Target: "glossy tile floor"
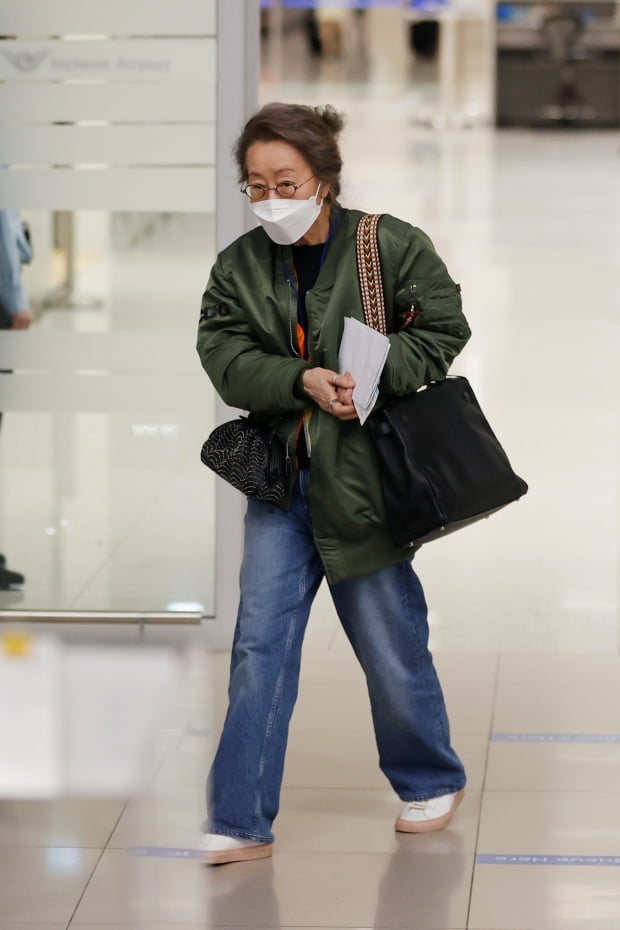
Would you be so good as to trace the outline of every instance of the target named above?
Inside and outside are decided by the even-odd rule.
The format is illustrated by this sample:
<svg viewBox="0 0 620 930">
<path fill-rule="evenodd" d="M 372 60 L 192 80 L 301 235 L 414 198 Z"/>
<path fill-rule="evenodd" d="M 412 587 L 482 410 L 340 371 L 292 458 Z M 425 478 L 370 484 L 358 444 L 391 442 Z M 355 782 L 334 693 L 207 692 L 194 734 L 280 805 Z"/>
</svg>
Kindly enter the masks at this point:
<svg viewBox="0 0 620 930">
<path fill-rule="evenodd" d="M 274 860 L 205 869 L 197 859 L 204 778 L 225 705 L 227 655 L 209 652 L 208 623 L 201 638 L 176 630 L 191 641 L 184 687 L 157 737 L 157 765 L 140 799 L 0 802 L 0 930 L 125 930 L 129 928 L 348 930 L 616 930 L 620 925 L 620 673 L 618 613 L 618 286 L 620 282 L 620 141 L 616 133 L 498 133 L 486 128 L 434 131 L 417 125 L 420 100 L 430 107 L 438 90 L 431 67 L 418 68 L 418 80 L 394 53 L 360 76 L 348 59 L 322 66 L 305 56 L 302 35 L 288 34 L 285 60 L 265 68 L 262 98 L 333 103 L 347 112 L 344 202 L 366 209 L 398 213 L 426 229 L 458 280 L 475 336 L 453 369 L 468 376 L 517 469 L 531 483 L 527 497 L 490 521 L 421 550 L 416 562 L 430 605 L 433 651 L 446 694 L 455 745 L 467 764 L 469 783 L 466 799 L 448 830 L 428 836 L 397 836 L 392 827 L 400 806 L 378 770 L 363 682 L 324 590 L 318 596 L 307 637 L 299 701 L 294 715 Z M 157 642 L 172 634 L 163 628 L 116 627 L 108 636 Z M 384 48 L 397 23 L 385 19 Z"/>
</svg>

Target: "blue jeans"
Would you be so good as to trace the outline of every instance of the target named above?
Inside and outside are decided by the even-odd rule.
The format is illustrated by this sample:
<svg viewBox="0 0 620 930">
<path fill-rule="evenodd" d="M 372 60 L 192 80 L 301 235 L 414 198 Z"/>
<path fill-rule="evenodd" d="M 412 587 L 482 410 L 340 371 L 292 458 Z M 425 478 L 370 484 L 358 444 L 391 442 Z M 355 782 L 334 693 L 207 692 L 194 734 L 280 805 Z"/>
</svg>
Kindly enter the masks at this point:
<svg viewBox="0 0 620 930">
<path fill-rule="evenodd" d="M 245 548 L 241 574 L 241 596 L 232 650 L 228 711 L 208 783 L 209 832 L 272 843 L 272 823 L 277 815 L 289 724 L 297 696 L 302 644 L 311 605 L 324 573 L 313 539 L 308 497 L 308 472 L 301 470 L 296 484 L 289 513 L 267 503 L 249 500 L 245 523 Z M 460 790 L 465 784 L 464 768 L 450 745 L 449 725 L 442 692 L 428 647 L 427 609 L 421 585 L 408 560 L 374 573 L 352 577 L 330 587 L 337 613 L 367 678 L 380 766 L 396 793 L 403 801 L 424 800 Z"/>
</svg>

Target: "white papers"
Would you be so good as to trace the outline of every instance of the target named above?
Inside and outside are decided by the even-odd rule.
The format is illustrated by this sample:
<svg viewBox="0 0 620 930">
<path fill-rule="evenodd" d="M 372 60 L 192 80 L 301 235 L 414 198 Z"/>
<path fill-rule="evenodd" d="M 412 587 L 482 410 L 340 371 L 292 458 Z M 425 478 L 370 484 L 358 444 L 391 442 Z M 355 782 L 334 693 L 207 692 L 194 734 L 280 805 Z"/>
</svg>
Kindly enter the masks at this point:
<svg viewBox="0 0 620 930">
<path fill-rule="evenodd" d="M 378 331 L 369 327 L 352 317 L 347 317 L 344 322 L 344 328 L 339 353 L 339 367 L 340 373 L 350 372 L 356 382 L 353 392 L 353 400 L 361 425 L 365 422 L 373 408 L 378 395 L 378 384 L 390 347 L 389 339 Z"/>
</svg>

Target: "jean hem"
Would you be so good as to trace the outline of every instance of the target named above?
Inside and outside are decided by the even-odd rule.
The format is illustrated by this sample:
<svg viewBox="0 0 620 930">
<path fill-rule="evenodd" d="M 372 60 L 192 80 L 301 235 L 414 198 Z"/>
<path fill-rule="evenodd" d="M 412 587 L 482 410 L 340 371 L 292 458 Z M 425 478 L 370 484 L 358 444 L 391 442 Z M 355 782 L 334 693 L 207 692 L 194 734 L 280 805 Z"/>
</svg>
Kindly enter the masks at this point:
<svg viewBox="0 0 620 930">
<path fill-rule="evenodd" d="M 207 832 L 217 835 L 226 836 L 239 839 L 250 840 L 262 843 L 270 844 L 274 842 L 274 836 L 266 837 L 240 830 L 220 829 L 211 825 Z"/>
<path fill-rule="evenodd" d="M 418 794 L 411 797 L 405 797 L 399 795 L 401 801 L 405 803 L 422 802 L 443 797 L 450 794 L 456 794 L 465 788 L 466 782 L 456 787 L 443 787 L 437 792 L 431 793 L 427 792 L 423 794 Z"/>
</svg>

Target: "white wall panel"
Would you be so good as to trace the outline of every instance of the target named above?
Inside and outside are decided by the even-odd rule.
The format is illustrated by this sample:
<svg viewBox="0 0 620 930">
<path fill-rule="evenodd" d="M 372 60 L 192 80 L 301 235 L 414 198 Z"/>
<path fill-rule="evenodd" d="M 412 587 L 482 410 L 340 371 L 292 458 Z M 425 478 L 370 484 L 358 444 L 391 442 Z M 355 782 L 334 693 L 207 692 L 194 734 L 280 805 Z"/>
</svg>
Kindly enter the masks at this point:
<svg viewBox="0 0 620 930">
<path fill-rule="evenodd" d="M 215 31 L 216 15 L 216 0 L 167 0 L 163 3 L 155 0 L 68 0 L 2 0 L 0 7 L 0 34 L 53 35 L 68 33 L 98 33 L 124 35 L 213 35 Z"/>
<path fill-rule="evenodd" d="M 218 42 L 221 53 L 218 58 L 218 180 L 217 247 L 221 250 L 248 228 L 248 211 L 235 190 L 231 160 L 231 150 L 240 128 L 256 107 L 259 82 L 259 4 L 254 0 L 240 0 L 234 4 L 226 0 L 218 0 Z M 214 648 L 230 648 L 237 610 L 238 580 L 243 542 L 244 499 L 222 480 L 216 483 L 216 627 L 209 637 Z M 217 397 L 216 414 L 218 424 L 230 418 L 234 413 Z"/>
<path fill-rule="evenodd" d="M 154 39 L 95 41 L 74 41 L 52 40 L 45 42 L 32 42 L 17 40 L 0 42 L 0 80 L 27 80 L 38 81 L 61 80 L 79 80 L 161 82 L 194 80 L 214 84 L 216 76 L 216 39 L 163 39 Z"/>
<path fill-rule="evenodd" d="M 25 126 L 0 124 L 0 149 L 2 159 L 6 164 L 51 165 L 80 163 L 122 165 L 215 165 L 215 126 L 204 124 L 164 126 L 160 125 L 118 126 Z"/>
<path fill-rule="evenodd" d="M 25 122 L 79 121 L 88 120 L 147 122 L 215 122 L 215 85 L 197 81 L 160 84 L 127 83 L 121 87 L 116 83 L 83 83 L 49 82 L 43 85 L 39 83 L 14 81 L 0 84 L 0 112 L 2 120 Z"/>
<path fill-rule="evenodd" d="M 213 212 L 215 208 L 215 169 L 211 167 L 189 168 L 115 168 L 107 170 L 43 169 L 0 171 L 0 205 L 14 209 L 88 210 L 92 209 L 150 211 Z"/>
</svg>

